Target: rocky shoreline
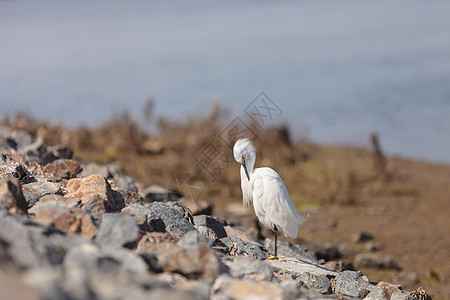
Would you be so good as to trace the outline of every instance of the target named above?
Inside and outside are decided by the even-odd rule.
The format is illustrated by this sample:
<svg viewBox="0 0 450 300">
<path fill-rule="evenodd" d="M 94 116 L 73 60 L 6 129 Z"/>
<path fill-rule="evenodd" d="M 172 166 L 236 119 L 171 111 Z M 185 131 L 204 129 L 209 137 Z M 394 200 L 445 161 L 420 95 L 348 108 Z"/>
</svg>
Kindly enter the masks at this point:
<svg viewBox="0 0 450 300">
<path fill-rule="evenodd" d="M 142 183 L 128 176 L 119 165 L 84 164 L 72 159 L 73 151 L 64 145 L 49 147 L 40 139 L 34 140 L 27 132 L 10 130 L 3 127 L 0 132 L 0 291 L 3 299 L 205 299 L 431 299 L 421 287 L 413 292 L 405 291 L 399 286 L 384 282 L 375 283 L 347 263 L 319 260 L 314 252 L 304 247 L 286 242 L 279 244 L 279 256 L 286 261 L 265 261 L 274 246 L 273 239 L 259 240 L 220 218 L 212 216 L 207 206 L 178 200 L 180 195 L 163 187 Z"/>
</svg>

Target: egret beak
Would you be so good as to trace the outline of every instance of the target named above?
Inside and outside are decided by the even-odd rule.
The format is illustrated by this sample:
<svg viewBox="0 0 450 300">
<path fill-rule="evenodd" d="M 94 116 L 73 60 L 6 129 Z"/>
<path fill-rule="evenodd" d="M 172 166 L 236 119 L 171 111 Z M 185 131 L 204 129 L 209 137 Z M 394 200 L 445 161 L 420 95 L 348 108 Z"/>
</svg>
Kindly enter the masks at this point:
<svg viewBox="0 0 450 300">
<path fill-rule="evenodd" d="M 242 157 L 242 165 L 244 169 L 246 175 L 248 179 L 249 182 L 250 180 L 250 179 L 247 169 L 245 161 L 245 159 L 246 158 Z"/>
</svg>

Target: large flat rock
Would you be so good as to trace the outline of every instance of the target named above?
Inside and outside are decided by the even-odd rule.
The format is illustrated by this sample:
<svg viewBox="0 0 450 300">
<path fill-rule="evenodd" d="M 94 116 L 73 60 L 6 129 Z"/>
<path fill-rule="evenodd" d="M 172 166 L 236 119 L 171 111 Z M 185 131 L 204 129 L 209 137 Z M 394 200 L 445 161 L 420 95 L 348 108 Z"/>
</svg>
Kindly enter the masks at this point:
<svg viewBox="0 0 450 300">
<path fill-rule="evenodd" d="M 291 275 L 297 277 L 306 272 L 319 276 L 323 275 L 328 276 L 336 276 L 339 272 L 332 271 L 315 264 L 309 263 L 305 261 L 295 259 L 283 257 L 279 256 L 286 261 L 272 260 L 266 261 L 266 263 L 273 267 L 276 272 Z"/>
</svg>

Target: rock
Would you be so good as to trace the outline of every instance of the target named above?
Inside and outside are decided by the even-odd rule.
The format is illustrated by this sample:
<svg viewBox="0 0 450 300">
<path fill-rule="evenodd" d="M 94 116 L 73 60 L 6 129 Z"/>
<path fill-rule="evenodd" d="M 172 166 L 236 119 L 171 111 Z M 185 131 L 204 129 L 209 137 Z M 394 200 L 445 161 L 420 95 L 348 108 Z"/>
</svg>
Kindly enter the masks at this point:
<svg viewBox="0 0 450 300">
<path fill-rule="evenodd" d="M 54 162 L 55 160 L 62 159 L 72 159 L 73 155 L 73 151 L 70 147 L 63 145 L 58 145 L 54 146 L 48 147 L 46 152 L 42 154 L 42 161 L 43 165 L 45 165 Z"/>
<path fill-rule="evenodd" d="M 102 178 L 112 178 L 112 176 L 108 170 L 107 166 L 100 165 L 96 163 L 90 163 L 88 164 L 82 164 L 82 170 L 79 174 L 80 177 L 88 177 L 94 175 L 95 175 Z"/>
<path fill-rule="evenodd" d="M 411 300 L 415 298 L 409 294 L 409 293 L 405 291 L 399 286 L 391 284 L 384 282 L 379 282 L 376 286 L 364 299 L 371 300 Z"/>
<path fill-rule="evenodd" d="M 339 272 L 346 271 L 344 270 L 356 271 L 351 263 L 349 263 L 341 261 L 329 261 L 324 264 L 323 267 L 327 268 L 327 269 Z"/>
<path fill-rule="evenodd" d="M 383 248 L 381 244 L 382 243 L 380 243 L 376 241 L 369 241 L 365 243 L 365 248 L 369 251 L 378 251 L 382 249 Z"/>
<path fill-rule="evenodd" d="M 213 293 L 212 298 L 215 299 L 285 299 L 299 299 L 303 293 L 294 285 L 296 293 L 292 293 L 292 288 L 287 288 L 287 285 L 273 283 L 271 282 L 256 281 L 247 279 L 239 279 L 233 278 L 227 275 L 222 275 L 217 279 L 212 288 Z"/>
<path fill-rule="evenodd" d="M 118 192 L 122 195 L 125 206 L 127 206 L 133 204 L 142 204 L 142 200 L 140 195 L 137 193 L 127 190 L 119 190 L 116 192 Z"/>
<path fill-rule="evenodd" d="M 46 150 L 46 146 L 42 138 L 37 138 L 33 143 L 23 147 L 20 150 L 21 153 L 27 156 L 32 157 L 34 156 L 40 158 L 42 155 Z"/>
<path fill-rule="evenodd" d="M 352 241 L 355 243 L 359 243 L 363 242 L 372 241 L 374 239 L 372 235 L 368 233 L 362 232 L 358 232 L 352 236 Z"/>
<path fill-rule="evenodd" d="M 87 271 L 94 270 L 104 273 L 123 271 L 131 272 L 138 274 L 147 272 L 147 265 L 141 257 L 132 251 L 122 248 L 106 248 L 102 249 L 91 243 L 85 243 L 73 248 L 68 251 L 64 260 L 64 266 L 67 271 L 74 268 L 81 268 Z"/>
<path fill-rule="evenodd" d="M 176 287 L 181 289 L 186 292 L 195 294 L 195 295 L 200 297 L 202 299 L 210 299 L 210 290 L 211 286 L 207 283 L 202 281 L 192 280 L 187 279 L 189 280 L 182 281 L 175 286 Z"/>
<path fill-rule="evenodd" d="M 162 268 L 165 272 L 172 272 L 181 274 L 191 279 L 200 279 L 205 281 L 211 283 L 222 273 L 226 272 L 227 270 L 226 266 L 216 257 L 212 249 L 207 245 L 202 245 L 187 249 L 174 245 L 172 247 L 155 252 L 155 253 Z"/>
<path fill-rule="evenodd" d="M 118 214 L 107 214 L 103 216 L 103 220 L 99 228 L 98 233 L 95 239 L 96 243 L 103 248 L 118 248 L 125 247 L 130 249 L 134 249 L 137 243 L 139 236 L 139 229 L 135 218 L 131 216 L 122 215 Z"/>
<path fill-rule="evenodd" d="M 333 291 L 335 294 L 353 297 L 362 298 L 361 296 L 366 295 L 375 288 L 368 280 L 367 277 L 363 276 L 360 272 L 350 271 L 344 271 L 337 274 L 333 281 L 334 282 L 333 287 Z"/>
<path fill-rule="evenodd" d="M 74 160 L 68 159 L 59 159 L 55 161 L 48 164 L 44 167 L 44 172 L 58 179 L 58 178 L 67 179 L 75 178 L 77 174 L 81 171 L 80 166 L 80 162 Z"/>
<path fill-rule="evenodd" d="M 62 207 L 71 208 L 77 207 L 80 202 L 80 199 L 76 198 L 66 198 L 60 195 L 56 194 L 49 194 L 44 196 L 30 208 L 28 209 L 28 213 L 31 215 L 35 215 L 41 210 L 45 210 L 53 206 L 58 206 Z"/>
<path fill-rule="evenodd" d="M 7 137 L 8 138 L 4 138 L 0 139 L 0 150 L 5 150 L 10 149 L 17 150 L 17 144 L 14 139 Z"/>
<path fill-rule="evenodd" d="M 64 244 L 57 242 L 52 236 L 63 236 L 51 227 L 40 225 L 30 220 L 25 216 L 19 215 L 11 215 L 6 210 L 0 209 L 0 240 L 4 241 L 7 245 L 8 252 L 16 266 L 23 268 L 30 268 L 47 266 L 52 265 L 57 265 L 61 263 L 65 253 Z"/>
<path fill-rule="evenodd" d="M 82 213 L 91 215 L 93 217 L 98 220 L 101 220 L 104 214 L 108 212 L 107 204 L 106 203 L 104 199 L 97 194 L 90 194 L 91 198 L 86 203 L 81 206 L 81 209 Z"/>
<path fill-rule="evenodd" d="M 182 247 L 186 249 L 196 247 L 200 245 L 205 245 L 212 246 L 214 242 L 215 241 L 211 239 L 204 236 L 200 233 L 196 231 L 189 231 L 179 240 L 177 244 Z"/>
<path fill-rule="evenodd" d="M 194 223 L 196 228 L 204 235 L 215 240 L 216 239 L 220 239 L 227 236 L 227 234 L 221 222 L 212 217 L 205 215 L 201 215 L 199 216 L 195 216 L 194 219 Z"/>
<path fill-rule="evenodd" d="M 28 207 L 32 207 L 40 198 L 46 195 L 53 194 L 58 194 L 62 193 L 61 189 L 59 185 L 55 183 L 42 180 L 30 183 L 29 183 L 22 186 L 22 191 L 25 198 L 28 204 Z"/>
<path fill-rule="evenodd" d="M 302 260 L 315 264 L 319 263 L 314 252 L 304 247 L 287 242 L 278 243 L 278 255 L 283 257 L 294 258 Z M 274 240 L 270 239 L 266 239 L 264 246 L 270 253 L 274 253 Z"/>
<path fill-rule="evenodd" d="M 225 226 L 224 227 L 224 228 L 227 234 L 227 236 L 233 237 L 237 237 L 244 241 L 245 242 L 258 243 L 256 244 L 260 243 L 253 235 L 246 233 L 240 230 L 236 227 L 228 226 L 229 225 Z"/>
<path fill-rule="evenodd" d="M 289 258 L 282 258 L 286 261 L 273 260 L 265 261 L 265 263 L 273 267 L 276 274 L 282 274 L 292 276 L 295 278 L 299 277 L 302 274 L 306 272 L 310 273 L 316 276 L 321 276 L 334 277 L 339 273 L 324 268 L 318 265 L 313 264 L 303 261 L 295 259 Z"/>
<path fill-rule="evenodd" d="M 142 232 L 152 231 L 147 222 L 147 216 L 145 207 L 140 204 L 134 203 L 136 204 L 133 204 L 129 205 L 122 209 L 121 214 L 124 215 L 130 215 L 134 216 L 139 227 Z"/>
<path fill-rule="evenodd" d="M 138 219 L 144 212 L 148 220 L 146 221 L 150 231 L 155 231 L 162 232 L 166 231 L 172 233 L 176 235 L 181 236 L 188 232 L 192 230 L 196 230 L 196 228 L 185 219 L 183 217 L 180 213 L 168 205 L 163 203 L 158 202 L 154 202 L 146 206 L 135 204 L 127 207 L 122 210 L 124 212 L 128 212 L 133 215 L 138 215 Z"/>
<path fill-rule="evenodd" d="M 117 188 L 121 190 L 132 191 L 130 192 L 138 193 L 138 188 L 136 187 L 134 179 L 130 177 L 125 175 L 120 175 L 122 176 L 115 176 L 113 180 L 114 183 Z"/>
<path fill-rule="evenodd" d="M 13 130 L 9 128 L 4 126 L 0 126 L 0 136 L 3 136 L 4 138 L 8 138 L 14 141 L 16 145 L 16 149 L 20 151 L 21 150 L 25 147 L 32 144 L 33 140 L 32 136 L 28 132 L 19 130 Z"/>
<path fill-rule="evenodd" d="M 261 245 L 248 242 L 244 242 L 244 241 L 237 237 L 224 237 L 219 240 L 224 243 L 229 249 L 230 255 L 244 255 L 249 256 L 252 258 L 263 260 L 269 257 L 269 254 L 265 248 Z"/>
<path fill-rule="evenodd" d="M 331 282 L 329 278 L 327 276 L 323 275 L 315 275 L 308 272 L 306 272 L 301 274 L 297 278 L 297 280 L 299 284 L 303 283 L 308 289 L 316 293 L 325 294 L 329 294 L 332 292 L 331 287 Z"/>
<path fill-rule="evenodd" d="M 170 201 L 165 203 L 177 211 L 190 223 L 194 225 L 194 221 L 192 213 L 188 208 L 183 206 L 182 204 L 177 201 Z"/>
<path fill-rule="evenodd" d="M 167 288 L 163 289 L 155 289 L 150 291 L 148 295 L 147 294 L 145 300 L 157 300 L 161 299 L 168 300 L 177 300 L 181 299 L 186 300 L 204 300 L 209 298 L 204 298 L 203 295 L 198 293 L 198 291 L 189 291 L 172 288 Z"/>
<path fill-rule="evenodd" d="M 28 205 L 24 197 L 21 189 L 21 185 L 18 179 L 0 178 L 0 206 L 8 210 L 9 212 L 19 214 L 27 214 Z"/>
<path fill-rule="evenodd" d="M 34 219 L 38 223 L 46 225 L 50 225 L 69 236 L 76 234 L 81 234 L 90 238 L 92 238 L 97 235 L 97 228 L 93 223 L 90 217 L 86 216 L 77 208 L 70 208 L 48 204 L 40 207 L 35 216 Z"/>
<path fill-rule="evenodd" d="M 119 212 L 124 206 L 123 199 L 114 194 L 107 180 L 94 175 L 82 179 L 76 178 L 71 179 L 68 181 L 66 198 L 80 198 L 83 205 L 88 205 L 89 208 L 84 209 L 92 215 L 96 215 L 98 214 L 91 211 L 95 211 L 99 213 L 108 212 Z"/>
<path fill-rule="evenodd" d="M 152 252 L 163 251 L 168 248 L 172 247 L 172 245 L 177 244 L 180 239 L 179 237 L 173 235 L 166 232 L 162 233 L 163 232 L 149 232 L 142 236 L 142 237 L 138 243 L 136 250 L 137 253 L 142 254 L 148 252 Z"/>
<path fill-rule="evenodd" d="M 323 259 L 326 261 L 335 260 L 341 258 L 341 254 L 337 246 L 334 245 L 330 243 L 317 240 L 313 241 L 311 246 L 318 260 Z"/>
<path fill-rule="evenodd" d="M 144 202 L 152 203 L 153 202 L 164 202 L 175 201 L 181 197 L 182 196 L 179 192 L 173 191 L 170 190 L 165 187 L 159 185 L 153 184 L 141 192 L 141 194 Z"/>
<path fill-rule="evenodd" d="M 386 255 L 374 253 L 360 253 L 362 254 L 357 254 L 355 257 L 355 264 L 357 268 L 367 267 L 371 268 L 390 269 L 398 269 L 398 267 L 391 256 L 390 255 Z"/>
<path fill-rule="evenodd" d="M 272 281 L 273 275 L 273 268 L 264 262 L 259 260 L 251 259 L 247 257 L 240 256 L 238 257 L 234 257 L 233 261 L 226 263 L 230 270 L 231 275 L 234 277 L 241 278 L 243 277 L 249 279 L 263 281 Z"/>
<path fill-rule="evenodd" d="M 39 293 L 39 291 L 31 286 L 22 282 L 19 274 L 12 273 L 8 271 L 7 274 L 0 270 L 0 281 L 1 299 L 20 299 L 37 300 L 44 299 L 43 295 Z"/>
<path fill-rule="evenodd" d="M 194 216 L 199 215 L 211 215 L 213 210 L 213 204 L 207 200 L 201 199 L 192 200 L 192 199 L 183 198 L 178 201 L 182 204 L 182 205 L 190 209 L 192 213 Z"/>
</svg>

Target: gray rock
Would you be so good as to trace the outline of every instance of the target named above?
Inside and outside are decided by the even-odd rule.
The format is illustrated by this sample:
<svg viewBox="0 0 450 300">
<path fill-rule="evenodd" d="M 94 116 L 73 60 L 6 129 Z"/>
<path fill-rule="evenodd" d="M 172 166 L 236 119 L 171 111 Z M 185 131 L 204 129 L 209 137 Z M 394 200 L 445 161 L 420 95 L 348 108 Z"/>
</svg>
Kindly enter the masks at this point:
<svg viewBox="0 0 450 300">
<path fill-rule="evenodd" d="M 177 246 L 168 248 L 163 251 L 155 251 L 162 269 L 166 272 L 178 273 L 190 279 L 200 279 L 211 284 L 220 274 L 228 271 L 228 268 L 217 258 L 210 246 L 204 245 L 199 246 L 187 249 Z"/>
<path fill-rule="evenodd" d="M 405 291 L 399 286 L 391 284 L 384 282 L 379 282 L 377 285 L 364 299 L 371 300 L 412 300 L 415 298 L 409 294 L 409 293 Z"/>
<path fill-rule="evenodd" d="M 79 177 L 86 177 L 91 175 L 95 175 L 99 176 L 103 178 L 107 178 L 108 179 L 112 177 L 112 176 L 109 172 L 107 167 L 96 163 L 89 163 L 87 164 L 82 164 L 82 170 L 79 174 Z"/>
<path fill-rule="evenodd" d="M 153 184 L 148 187 L 143 191 L 141 191 L 141 197 L 142 195 L 144 201 L 149 203 L 156 202 L 167 202 L 174 201 L 178 200 L 182 196 L 179 192 L 170 190 L 167 188 L 159 185 Z"/>
<path fill-rule="evenodd" d="M 5 138 L 9 138 L 15 142 L 17 146 L 16 145 L 17 150 L 21 150 L 25 147 L 33 143 L 33 139 L 31 135 L 28 132 L 19 130 L 12 130 L 11 128 L 3 126 L 0 126 L 0 136 L 2 136 Z"/>
<path fill-rule="evenodd" d="M 58 145 L 54 146 L 48 147 L 46 152 L 42 154 L 42 159 L 43 165 L 45 165 L 59 159 L 72 159 L 73 155 L 73 151 L 70 147 L 63 145 Z"/>
<path fill-rule="evenodd" d="M 134 252 L 123 248 L 106 248 L 102 249 L 91 243 L 85 243 L 71 249 L 66 254 L 63 265 L 66 270 L 80 268 L 86 271 L 86 272 L 97 271 L 101 273 L 109 273 L 126 272 L 139 274 L 147 272 L 148 268 L 143 258 Z"/>
<path fill-rule="evenodd" d="M 73 299 L 145 299 L 144 297 L 136 298 L 136 294 L 140 294 L 143 291 L 136 285 L 135 280 L 139 276 L 143 276 L 147 274 L 147 265 L 142 257 L 132 251 L 122 248 L 101 249 L 94 244 L 87 243 L 70 249 L 65 257 L 63 265 L 64 269 L 64 276 L 60 282 L 63 290 Z"/>
<path fill-rule="evenodd" d="M 173 208 L 173 209 L 177 211 L 190 223 L 194 225 L 194 219 L 192 213 L 190 209 L 183 205 L 178 201 L 168 201 L 170 202 L 166 202 L 166 204 Z"/>
<path fill-rule="evenodd" d="M 372 235 L 368 233 L 362 232 L 358 232 L 352 236 L 352 241 L 356 243 L 366 242 L 368 241 L 372 241 L 374 239 Z"/>
<path fill-rule="evenodd" d="M 128 176 L 124 175 L 118 175 L 120 176 L 115 176 L 113 179 L 113 181 L 115 185 L 118 189 L 131 191 L 137 193 L 138 191 L 138 189 L 135 184 L 135 180 L 132 178 Z"/>
<path fill-rule="evenodd" d="M 150 204 L 147 208 L 147 221 L 149 226 L 155 230 L 152 231 L 163 231 L 165 230 L 176 235 L 184 234 L 192 230 L 196 230 L 194 226 L 187 221 L 181 214 L 174 209 L 167 205 L 163 203 L 156 202 Z"/>
<path fill-rule="evenodd" d="M 197 231 L 196 228 L 185 219 L 183 217 L 180 213 L 168 205 L 163 203 L 158 202 L 154 202 L 147 206 L 143 206 L 138 204 L 134 204 L 127 207 L 122 210 L 122 212 L 130 213 L 131 215 L 135 215 L 138 219 L 142 219 L 144 214 L 146 216 L 147 220 L 146 220 L 149 231 L 153 231 L 162 232 L 166 231 L 174 234 L 178 236 L 181 236 L 188 232 L 192 230 Z"/>
<path fill-rule="evenodd" d="M 339 272 L 341 272 L 345 270 L 355 271 L 355 270 L 352 264 L 347 262 L 341 261 L 328 261 L 330 262 L 326 262 L 323 266 L 324 267 L 331 270 Z"/>
<path fill-rule="evenodd" d="M 61 264 L 66 251 L 62 243 L 57 242 L 62 240 L 52 240 L 52 235 L 58 235 L 63 236 L 52 227 L 41 225 L 32 221 L 25 216 L 9 214 L 6 210 L 0 208 L 0 240 L 4 241 L 7 245 L 8 253 L 16 265 L 23 268 L 30 268 Z"/>
<path fill-rule="evenodd" d="M 318 241 L 320 240 L 314 240 L 316 241 L 312 241 L 312 245 L 311 246 L 318 260 L 323 259 L 326 261 L 335 260 L 340 258 L 341 254 L 337 246 L 334 245 L 328 242 Z"/>
<path fill-rule="evenodd" d="M 375 253 L 362 253 L 355 256 L 355 266 L 358 268 L 367 267 L 371 268 L 390 269 L 398 269 L 398 267 L 391 256 L 390 255 L 386 255 Z"/>
<path fill-rule="evenodd" d="M 350 271 L 343 271 L 342 273 L 338 273 L 334 280 L 334 293 L 352 297 L 359 297 L 364 298 L 360 296 L 371 291 L 375 288 L 368 280 L 367 277 L 363 276 L 360 272 Z"/>
<path fill-rule="evenodd" d="M 237 237 L 224 237 L 219 240 L 224 243 L 229 249 L 230 255 L 239 255 L 237 254 L 249 256 L 252 258 L 263 260 L 269 257 L 269 254 L 265 248 L 261 245 L 243 241 L 243 240 Z"/>
<path fill-rule="evenodd" d="M 213 246 L 214 240 L 208 238 L 196 231 L 189 231 L 179 240 L 177 244 L 182 247 L 187 249 L 199 246 L 204 244 L 209 246 Z"/>
<path fill-rule="evenodd" d="M 135 248 L 137 241 L 139 237 L 139 229 L 136 220 L 133 216 L 129 216 L 117 214 L 106 214 L 103 216 L 103 220 L 100 225 L 98 233 L 95 239 L 96 243 L 103 248 L 117 248 L 124 247 L 132 249 Z"/>
<path fill-rule="evenodd" d="M 13 138 L 7 137 L 8 138 L 4 138 L 0 139 L 0 150 L 6 150 L 10 148 L 11 149 L 17 150 L 17 144 Z"/>
<path fill-rule="evenodd" d="M 296 278 L 300 276 L 306 272 L 310 273 L 316 276 L 326 276 L 330 278 L 335 277 L 338 273 L 334 271 L 329 270 L 321 266 L 300 260 L 289 258 L 285 258 L 285 261 L 273 260 L 265 261 L 265 263 L 273 267 L 276 273 L 279 274 L 288 275 L 292 276 Z"/>
<path fill-rule="evenodd" d="M 24 197 L 28 204 L 28 207 L 32 207 L 40 198 L 46 195 L 53 194 L 58 194 L 62 193 L 59 185 L 55 183 L 41 180 L 23 185 L 22 189 Z"/>
<path fill-rule="evenodd" d="M 306 272 L 297 277 L 297 281 L 299 284 L 303 283 L 308 289 L 314 292 L 322 294 L 329 294 L 332 292 L 331 287 L 331 282 L 329 278 L 327 276 L 323 275 L 315 275 L 308 272 Z"/>
<path fill-rule="evenodd" d="M 234 258 L 232 262 L 227 264 L 233 277 L 243 277 L 251 279 L 261 280 L 268 281 L 272 281 L 273 275 L 273 268 L 264 262 L 262 261 L 249 258 L 247 257 L 239 256 Z"/>
<path fill-rule="evenodd" d="M 46 150 L 46 145 L 43 140 L 42 138 L 37 138 L 33 143 L 23 147 L 20 150 L 21 153 L 26 155 L 29 156 L 41 157 L 42 155 Z"/>
<path fill-rule="evenodd" d="M 278 243 L 278 255 L 280 256 L 299 259 L 315 264 L 319 263 L 314 252 L 304 247 L 287 242 Z M 270 253 L 274 253 L 274 240 L 270 239 L 266 239 L 264 246 Z"/>
<path fill-rule="evenodd" d="M 227 234 L 221 222 L 212 217 L 205 215 L 194 216 L 194 223 L 196 228 L 204 235 L 205 235 L 210 238 L 216 239 L 220 239 L 227 236 Z"/>
</svg>

